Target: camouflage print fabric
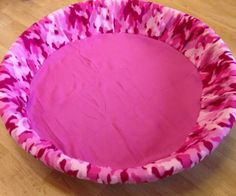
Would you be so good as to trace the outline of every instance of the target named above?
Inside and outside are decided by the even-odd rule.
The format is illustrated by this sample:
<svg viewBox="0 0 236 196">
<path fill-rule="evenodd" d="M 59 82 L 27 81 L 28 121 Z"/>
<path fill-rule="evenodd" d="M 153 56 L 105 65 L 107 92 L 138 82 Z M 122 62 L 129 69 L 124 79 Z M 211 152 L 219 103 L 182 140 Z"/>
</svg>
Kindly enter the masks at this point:
<svg viewBox="0 0 236 196">
<path fill-rule="evenodd" d="M 10 134 L 23 149 L 50 167 L 81 179 L 85 179 L 107 184 L 122 183 L 137 183 L 154 181 L 177 173 L 187 168 L 192 167 L 214 150 L 229 132 L 235 120 L 236 114 L 236 63 L 230 51 L 218 35 L 204 23 L 193 17 L 181 12 L 158 4 L 134 0 L 91 0 L 85 2 L 72 5 L 54 12 L 34 24 L 21 35 L 6 54 L 0 66 L 0 112 L 4 123 Z M 144 35 L 165 42 L 187 57 L 198 69 L 203 85 L 201 100 L 201 110 L 196 125 L 179 150 L 167 157 L 139 167 L 122 169 L 116 169 L 98 166 L 82 160 L 78 160 L 68 156 L 58 149 L 49 141 L 42 140 L 32 128 L 26 113 L 26 106 L 29 95 L 30 83 L 37 71 L 48 56 L 68 43 L 98 34 L 105 33 L 118 33 L 121 32 Z"/>
</svg>

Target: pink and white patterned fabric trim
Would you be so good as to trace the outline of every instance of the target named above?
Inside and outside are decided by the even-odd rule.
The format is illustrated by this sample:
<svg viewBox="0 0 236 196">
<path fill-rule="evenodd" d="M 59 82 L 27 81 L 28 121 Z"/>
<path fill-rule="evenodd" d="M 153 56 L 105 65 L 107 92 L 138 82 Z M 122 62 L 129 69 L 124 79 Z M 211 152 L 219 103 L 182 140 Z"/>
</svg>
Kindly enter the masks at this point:
<svg viewBox="0 0 236 196">
<path fill-rule="evenodd" d="M 194 17 L 176 10 L 158 4 L 134 0 L 90 0 L 82 3 L 78 3 L 56 11 L 34 24 L 22 34 L 12 46 L 2 62 L 0 68 L 0 106 L 1 116 L 6 127 L 10 134 L 23 149 L 50 167 L 75 177 L 108 184 L 121 183 L 137 183 L 154 181 L 177 173 L 195 165 L 215 149 L 231 129 L 236 117 L 236 63 L 231 53 L 225 44 L 217 34 L 205 24 Z M 71 42 L 102 33 L 121 33 L 142 34 L 151 38 L 160 40 L 171 46 L 184 55 L 197 67 L 202 81 L 203 89 L 201 99 L 201 110 L 197 121 L 197 125 L 193 130 L 179 150 L 167 157 L 139 167 L 122 169 L 114 169 L 110 167 L 101 167 L 82 160 L 78 160 L 68 156 L 58 149 L 49 141 L 42 140 L 32 128 L 27 116 L 25 107 L 29 97 L 29 90 L 32 79 L 47 57 L 55 51 Z"/>
</svg>

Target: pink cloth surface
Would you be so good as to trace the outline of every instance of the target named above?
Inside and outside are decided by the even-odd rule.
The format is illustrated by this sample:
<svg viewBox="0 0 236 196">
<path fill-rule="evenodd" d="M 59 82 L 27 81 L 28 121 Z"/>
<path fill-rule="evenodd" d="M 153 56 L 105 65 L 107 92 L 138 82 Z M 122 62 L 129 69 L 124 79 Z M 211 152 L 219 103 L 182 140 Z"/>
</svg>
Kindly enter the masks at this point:
<svg viewBox="0 0 236 196">
<path fill-rule="evenodd" d="M 195 125 L 200 109 L 200 99 L 202 87 L 198 71 L 187 58 L 163 42 L 139 35 L 123 34 L 104 34 L 94 36 L 68 44 L 55 52 L 47 58 L 43 65 L 34 78 L 31 85 L 30 97 L 27 107 L 27 112 L 33 127 L 42 138 L 49 140 L 66 154 L 72 157 L 87 161 L 100 166 L 109 166 L 113 168 L 123 168 L 139 166 L 162 158 L 179 149 Z"/>
<path fill-rule="evenodd" d="M 49 167 L 78 178 L 107 184 L 124 183 L 143 183 L 156 181 L 193 167 L 214 151 L 229 133 L 236 119 L 236 62 L 231 52 L 219 35 L 205 23 L 192 16 L 174 9 L 158 4 L 145 1 L 121 0 L 93 0 L 74 4 L 58 10 L 41 19 L 23 32 L 12 45 L 0 65 L 0 114 L 3 122 L 12 138 L 26 151 Z M 105 164 L 98 165 L 98 157 L 90 162 L 70 154 L 66 141 L 69 136 L 73 137 L 72 130 L 67 129 L 65 138 L 62 131 L 51 128 L 53 123 L 47 117 L 45 125 L 51 132 L 42 127 L 42 129 L 31 125 L 35 118 L 30 117 L 30 107 L 38 108 L 30 96 L 31 83 L 35 76 L 44 64 L 48 57 L 53 56 L 56 51 L 68 44 L 100 34 L 121 33 L 139 34 L 154 39 L 162 41 L 182 54 L 197 68 L 202 84 L 202 90 L 199 115 L 194 126 L 187 135 L 184 142 L 178 150 L 173 152 L 169 155 L 141 165 L 137 163 L 138 167 L 118 168 L 125 167 L 126 159 L 122 162 L 123 166 L 110 159 L 111 165 Z M 156 145 L 152 153 L 159 156 L 165 148 L 159 148 L 163 138 L 155 139 Z M 175 128 L 176 134 L 172 135 L 169 128 L 165 129 L 170 140 L 182 131 Z M 175 118 L 186 119 L 189 114 L 173 111 L 177 114 Z M 104 163 L 107 155 L 97 148 L 97 152 Z M 182 63 L 172 59 L 172 63 L 180 69 L 184 69 Z M 121 148 L 115 158 L 125 159 Z M 183 98 L 187 88 L 183 87 L 178 92 Z M 53 120 L 66 108 L 60 105 L 60 112 L 54 114 Z M 58 71 L 58 81 L 63 80 L 59 77 L 66 76 L 65 69 L 62 74 Z M 158 125 L 155 131 L 159 133 L 161 120 L 155 119 Z M 113 140 L 112 149 L 116 148 L 117 143 L 112 136 L 109 140 Z M 42 111 L 37 118 L 45 118 L 46 111 Z M 146 145 L 150 145 L 145 134 L 144 140 Z M 85 152 L 85 147 L 81 143 L 81 150 Z M 78 126 L 77 130 L 82 137 L 83 135 Z M 197 90 L 188 85 L 192 90 L 191 94 Z M 69 116 L 63 117 L 72 119 L 72 112 Z M 151 152 L 145 154 L 145 158 L 150 156 Z M 163 98 L 168 105 L 171 101 Z M 166 148 L 173 147 L 171 142 Z M 75 65 L 75 61 L 66 66 Z M 129 56 L 133 48 L 127 52 Z M 189 101 L 189 97 L 185 97 L 185 101 Z M 146 134 L 151 137 L 149 133 L 146 129 Z M 146 66 L 144 62 L 137 62 Z M 160 79 L 157 84 L 162 84 Z M 158 65 L 162 61 L 156 61 Z M 159 105 L 167 105 L 160 102 Z M 142 114 L 148 113 L 143 110 Z M 138 148 L 136 143 L 133 147 Z M 122 43 L 120 38 L 118 44 Z M 171 123 L 175 120 L 169 119 Z M 91 155 L 89 151 L 86 156 Z M 74 50 L 69 54 L 73 55 Z M 61 118 L 60 123 L 65 119 Z M 169 54 L 169 58 L 174 56 Z M 168 67 L 164 61 L 164 66 Z M 164 68 L 159 66 L 159 70 Z M 55 137 L 59 138 L 56 142 Z M 88 147 L 89 141 L 85 146 Z M 79 119 L 73 116 L 75 120 Z M 141 57 L 136 54 L 137 58 Z"/>
</svg>

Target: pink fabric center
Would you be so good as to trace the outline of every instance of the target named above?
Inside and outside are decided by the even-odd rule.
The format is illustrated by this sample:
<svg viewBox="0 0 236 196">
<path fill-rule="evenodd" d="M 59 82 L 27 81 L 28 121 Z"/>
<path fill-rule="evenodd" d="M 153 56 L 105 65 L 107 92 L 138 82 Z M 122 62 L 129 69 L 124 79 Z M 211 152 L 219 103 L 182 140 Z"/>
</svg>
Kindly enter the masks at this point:
<svg viewBox="0 0 236 196">
<path fill-rule="evenodd" d="M 181 54 L 166 44 L 140 35 L 120 34 L 104 34 L 71 43 L 54 52 L 45 62 L 32 81 L 30 96 L 27 108 L 28 115 L 34 128 L 42 138 L 49 140 L 66 154 L 72 157 L 87 161 L 100 166 L 110 166 L 114 168 L 122 168 L 139 166 L 162 158 L 177 150 L 184 142 L 187 136 L 195 125 L 200 109 L 200 99 L 202 88 L 199 75 L 195 66 Z"/>
</svg>

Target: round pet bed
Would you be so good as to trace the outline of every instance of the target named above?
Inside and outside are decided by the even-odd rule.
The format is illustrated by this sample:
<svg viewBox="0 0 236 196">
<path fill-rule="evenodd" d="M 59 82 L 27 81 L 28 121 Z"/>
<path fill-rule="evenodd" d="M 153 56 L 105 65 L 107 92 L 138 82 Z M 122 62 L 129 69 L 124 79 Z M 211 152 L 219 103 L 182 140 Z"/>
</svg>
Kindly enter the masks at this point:
<svg viewBox="0 0 236 196">
<path fill-rule="evenodd" d="M 50 14 L 34 24 L 22 34 L 12 46 L 2 62 L 0 69 L 0 110 L 3 121 L 10 134 L 23 149 L 50 167 L 75 177 L 103 183 L 137 183 L 155 181 L 192 167 L 213 151 L 229 132 L 235 120 L 236 104 L 236 63 L 230 51 L 218 35 L 204 23 L 185 13 L 154 3 L 132 0 L 95 0 L 71 5 Z"/>
</svg>

